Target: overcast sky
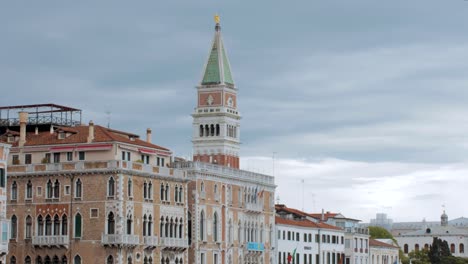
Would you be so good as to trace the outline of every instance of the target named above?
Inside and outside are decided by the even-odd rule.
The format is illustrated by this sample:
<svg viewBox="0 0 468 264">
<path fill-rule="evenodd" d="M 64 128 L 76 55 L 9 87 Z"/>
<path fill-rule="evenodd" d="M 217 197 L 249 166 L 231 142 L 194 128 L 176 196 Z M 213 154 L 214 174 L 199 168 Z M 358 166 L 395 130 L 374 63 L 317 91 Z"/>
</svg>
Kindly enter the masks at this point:
<svg viewBox="0 0 468 264">
<path fill-rule="evenodd" d="M 7 1 L 0 3 L 0 105 L 55 103 L 83 109 L 83 120 L 107 125 L 109 110 L 111 127 L 143 135 L 147 127 L 153 128 L 153 141 L 172 149 L 177 156 L 191 156 L 191 114 L 196 102 L 196 86 L 200 81 L 214 32 L 213 14 L 220 13 L 223 36 L 236 84 L 239 89 L 239 109 L 242 114 L 242 168 L 275 175 L 280 203 L 310 212 L 324 209 L 367 221 L 378 212 L 386 212 L 396 221 L 438 220 L 444 203 L 450 219 L 468 215 L 465 204 L 468 182 L 468 0 L 395 0 L 385 1 L 365 0 L 243 1 L 198 1 L 81 1 L 77 2 L 51 1 Z"/>
</svg>

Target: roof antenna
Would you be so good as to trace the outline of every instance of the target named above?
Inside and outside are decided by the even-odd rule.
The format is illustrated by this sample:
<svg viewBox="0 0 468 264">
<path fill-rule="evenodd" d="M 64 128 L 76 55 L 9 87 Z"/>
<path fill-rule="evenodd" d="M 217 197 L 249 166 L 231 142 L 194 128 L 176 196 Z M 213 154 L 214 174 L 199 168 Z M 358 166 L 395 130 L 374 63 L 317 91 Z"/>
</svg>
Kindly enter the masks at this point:
<svg viewBox="0 0 468 264">
<path fill-rule="evenodd" d="M 107 128 L 110 128 L 111 115 L 111 111 L 108 110 L 105 112 L 107 116 Z"/>
</svg>

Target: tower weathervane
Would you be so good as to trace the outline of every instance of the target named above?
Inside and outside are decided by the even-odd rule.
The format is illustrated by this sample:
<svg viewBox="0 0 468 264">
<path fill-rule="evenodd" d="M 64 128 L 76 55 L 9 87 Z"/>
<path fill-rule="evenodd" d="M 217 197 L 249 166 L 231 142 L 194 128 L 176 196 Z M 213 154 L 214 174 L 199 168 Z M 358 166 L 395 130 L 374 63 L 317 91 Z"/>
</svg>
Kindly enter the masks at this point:
<svg viewBox="0 0 468 264">
<path fill-rule="evenodd" d="M 220 18 L 218 14 L 217 13 L 214 17 L 215 23 L 218 24 L 220 23 Z"/>
</svg>

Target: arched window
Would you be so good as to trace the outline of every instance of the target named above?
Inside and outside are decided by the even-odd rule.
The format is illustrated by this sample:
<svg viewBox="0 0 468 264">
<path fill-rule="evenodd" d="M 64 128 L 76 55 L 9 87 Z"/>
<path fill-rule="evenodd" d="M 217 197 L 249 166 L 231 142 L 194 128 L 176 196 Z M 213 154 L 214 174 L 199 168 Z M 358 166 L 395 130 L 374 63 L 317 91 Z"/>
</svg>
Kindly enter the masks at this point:
<svg viewBox="0 0 468 264">
<path fill-rule="evenodd" d="M 152 226 L 153 224 L 152 217 L 153 216 L 149 215 L 148 222 L 147 234 L 148 236 L 152 236 Z"/>
<path fill-rule="evenodd" d="M 43 263 L 42 260 L 41 256 L 37 256 L 36 259 L 36 264 L 42 264 Z"/>
<path fill-rule="evenodd" d="M 130 213 L 127 217 L 127 234 L 130 235 L 132 234 L 132 216 Z"/>
<path fill-rule="evenodd" d="M 145 256 L 143 262 L 143 264 L 148 264 L 148 260 L 147 256 Z"/>
<path fill-rule="evenodd" d="M 81 198 L 82 196 L 82 183 L 80 179 L 77 179 L 75 183 L 75 198 Z"/>
<path fill-rule="evenodd" d="M 461 243 L 459 245 L 459 252 L 460 254 L 464 253 L 464 245 L 465 244 Z"/>
<path fill-rule="evenodd" d="M 149 181 L 148 186 L 148 191 L 147 196 L 148 194 L 148 199 L 152 199 L 152 183 L 153 182 Z"/>
<path fill-rule="evenodd" d="M 132 264 L 133 262 L 132 263 L 132 258 L 130 255 L 127 259 L 127 264 Z"/>
<path fill-rule="evenodd" d="M 62 236 L 64 236 L 68 235 L 67 222 L 67 217 L 68 216 L 64 215 L 62 217 L 62 227 L 61 232 Z"/>
<path fill-rule="evenodd" d="M 148 258 L 148 264 L 153 264 L 153 260 L 151 256 Z"/>
<path fill-rule="evenodd" d="M 147 218 L 146 213 L 143 217 L 143 236 L 146 236 L 147 234 L 146 230 L 147 226 Z"/>
<path fill-rule="evenodd" d="M 161 183 L 160 192 L 160 197 L 161 201 L 165 201 L 165 200 L 164 193 L 165 195 L 164 188 L 164 183 Z"/>
<path fill-rule="evenodd" d="M 74 258 L 74 264 L 81 264 L 81 257 L 78 255 L 77 254 Z"/>
<path fill-rule="evenodd" d="M 240 244 L 242 232 L 242 228 L 241 221 L 238 222 L 238 227 L 237 232 L 238 230 L 237 235 L 237 239 Z"/>
<path fill-rule="evenodd" d="M 170 200 L 169 191 L 169 186 L 166 182 L 165 191 L 165 198 L 168 202 Z"/>
<path fill-rule="evenodd" d="M 407 254 L 408 254 L 408 250 L 409 252 L 408 248 L 408 244 L 404 244 L 404 253 Z"/>
<path fill-rule="evenodd" d="M 115 221 L 113 212 L 111 212 L 108 214 L 107 225 L 107 233 L 110 234 L 114 234 L 115 232 Z"/>
<path fill-rule="evenodd" d="M 178 198 L 179 192 L 178 193 L 179 188 L 177 184 L 175 187 L 175 189 L 174 198 L 175 202 L 179 202 Z"/>
<path fill-rule="evenodd" d="M 26 218 L 25 225 L 25 238 L 27 239 L 31 239 L 32 235 L 32 220 L 31 216 L 28 215 Z"/>
<path fill-rule="evenodd" d="M 455 252 L 455 244 L 452 243 L 450 246 L 450 250 L 453 255 Z"/>
<path fill-rule="evenodd" d="M 64 254 L 64 256 L 62 256 L 62 264 L 67 264 L 67 258 Z"/>
<path fill-rule="evenodd" d="M 52 197 L 53 199 L 53 185 L 51 180 L 49 179 L 47 183 L 47 187 L 46 190 L 47 194 L 47 198 L 51 199 Z"/>
<path fill-rule="evenodd" d="M 228 243 L 232 243 L 233 239 L 232 241 L 233 238 L 232 236 L 233 234 L 233 230 L 232 221 L 233 220 L 229 219 L 228 228 L 227 237 L 228 235 Z"/>
<path fill-rule="evenodd" d="M 38 225 L 37 232 L 38 236 L 43 236 L 44 226 L 43 218 L 40 214 L 37 219 L 38 224 L 37 227 Z"/>
<path fill-rule="evenodd" d="M 53 258 L 53 264 L 60 264 L 59 261 L 58 255 L 57 257 L 56 254 Z"/>
<path fill-rule="evenodd" d="M 205 135 L 206 137 L 209 136 L 210 132 L 209 125 L 205 125 Z"/>
<path fill-rule="evenodd" d="M 161 237 L 165 237 L 164 230 L 164 217 L 161 216 L 160 223 L 160 235 Z"/>
<path fill-rule="evenodd" d="M 29 179 L 26 187 L 26 199 L 32 199 L 32 184 L 30 180 Z"/>
<path fill-rule="evenodd" d="M 213 124 L 209 127 L 211 127 L 210 133 L 211 131 L 210 135 L 213 136 L 215 135 L 215 129 Z"/>
<path fill-rule="evenodd" d="M 200 125 L 199 136 L 202 137 L 203 137 L 204 132 L 203 134 L 204 131 L 203 130 L 203 125 Z"/>
<path fill-rule="evenodd" d="M 11 237 L 12 239 L 16 239 L 17 235 L 17 219 L 16 215 L 13 215 L 11 218 Z"/>
<path fill-rule="evenodd" d="M 132 179 L 130 178 L 128 178 L 127 189 L 127 193 L 128 197 L 132 197 L 133 196 L 132 191 Z"/>
<path fill-rule="evenodd" d="M 50 215 L 48 215 L 46 216 L 45 227 L 45 235 L 48 236 L 52 235 L 52 219 Z"/>
<path fill-rule="evenodd" d="M 115 181 L 113 177 L 110 177 L 109 181 L 108 182 L 108 197 L 113 197 L 115 193 Z"/>
<path fill-rule="evenodd" d="M 75 216 L 75 226 L 74 224 L 75 232 L 75 238 L 81 238 L 82 236 L 82 218 L 80 213 L 77 213 Z M 80 259 L 81 261 L 81 258 Z"/>
<path fill-rule="evenodd" d="M 181 203 L 183 203 L 183 188 L 181 185 L 179 188 L 179 194 L 178 192 L 179 197 L 178 201 Z"/>
<path fill-rule="evenodd" d="M 219 136 L 220 134 L 220 128 L 219 124 L 216 124 L 216 136 Z"/>
<path fill-rule="evenodd" d="M 31 264 L 31 257 L 30 256 L 26 256 L 25 259 L 25 264 Z"/>
<path fill-rule="evenodd" d="M 213 218 L 213 238 L 216 243 L 218 240 L 218 216 L 217 212 L 215 212 Z M 216 184 L 215 186 L 217 186 Z"/>
<path fill-rule="evenodd" d="M 201 211 L 200 216 L 199 231 L 200 229 L 200 240 L 203 241 L 205 240 L 204 232 L 205 232 L 204 228 L 205 224 L 205 216 L 203 211 Z"/>
<path fill-rule="evenodd" d="M 170 233 L 169 237 L 174 237 L 173 227 L 174 225 L 173 218 L 171 218 L 170 221 Z"/>
<path fill-rule="evenodd" d="M 51 260 L 49 256 L 46 256 L 45 259 L 45 264 L 51 264 Z"/>
<path fill-rule="evenodd" d="M 11 189 L 11 200 L 17 200 L 17 194 L 18 190 L 17 189 L 17 185 L 16 181 L 13 181 Z"/>
<path fill-rule="evenodd" d="M 165 224 L 165 235 L 166 237 L 170 237 L 169 232 L 169 219 L 170 218 L 166 217 Z"/>
<path fill-rule="evenodd" d="M 10 263 L 12 264 L 16 264 L 16 257 L 15 256 L 11 256 L 10 259 Z"/>
<path fill-rule="evenodd" d="M 146 180 L 143 185 L 143 198 L 146 199 L 147 199 L 147 185 Z"/>
<path fill-rule="evenodd" d="M 205 189 L 204 182 L 201 182 L 200 186 L 200 190 L 201 192 L 205 192 Z"/>
<path fill-rule="evenodd" d="M 416 248 L 413 250 L 418 251 L 419 251 L 419 244 L 415 244 L 414 248 Z"/>
<path fill-rule="evenodd" d="M 105 263 L 110 264 L 114 264 L 114 259 L 112 255 L 109 255 L 107 258 L 107 262 Z"/>
<path fill-rule="evenodd" d="M 53 231 L 53 235 L 56 236 L 60 234 L 60 219 L 58 215 L 55 215 L 54 218 Z"/>
<path fill-rule="evenodd" d="M 179 235 L 179 238 L 182 238 L 183 234 L 183 220 L 181 217 L 179 225 L 179 233 L 178 231 Z"/>
<path fill-rule="evenodd" d="M 59 198 L 60 194 L 60 184 L 58 180 L 56 180 L 54 186 L 54 198 Z"/>
</svg>

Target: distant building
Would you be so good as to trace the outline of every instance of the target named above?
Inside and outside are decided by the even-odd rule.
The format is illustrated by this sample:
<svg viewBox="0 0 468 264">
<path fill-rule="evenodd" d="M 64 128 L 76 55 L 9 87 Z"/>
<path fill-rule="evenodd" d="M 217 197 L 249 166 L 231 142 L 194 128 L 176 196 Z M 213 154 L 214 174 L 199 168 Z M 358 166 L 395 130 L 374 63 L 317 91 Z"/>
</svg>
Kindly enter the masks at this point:
<svg viewBox="0 0 468 264">
<path fill-rule="evenodd" d="M 10 234 L 9 228 L 10 222 L 7 217 L 7 207 L 6 209 L 8 179 L 7 174 L 7 163 L 10 149 L 10 145 L 6 144 L 0 143 L 0 235 L 1 233 L 0 242 L 0 264 L 6 263 L 6 256 L 8 253 L 8 245 Z"/>
<path fill-rule="evenodd" d="M 370 255 L 369 260 L 370 258 L 370 264 L 395 264 L 399 263 L 399 247 L 394 245 L 390 243 L 386 243 L 380 240 L 370 239 L 369 241 Z"/>
<path fill-rule="evenodd" d="M 392 228 L 393 220 L 387 217 L 387 214 L 383 213 L 377 213 L 375 219 L 371 219 L 370 224 L 370 226 L 376 226 L 384 228 L 390 231 Z"/>
<path fill-rule="evenodd" d="M 448 217 L 444 210 L 441 216 L 440 225 L 434 226 L 427 226 L 416 231 L 409 232 L 395 236 L 395 238 L 405 254 L 407 254 L 412 251 L 418 251 L 424 248 L 427 250 L 432 243 L 434 237 L 447 241 L 451 252 L 454 256 L 461 257 L 468 257 L 465 247 L 468 245 L 468 231 L 466 228 L 462 228 L 449 225 Z"/>
<path fill-rule="evenodd" d="M 284 205 L 276 205 L 276 219 L 275 217 L 276 227 L 277 253 L 278 255 L 276 263 L 281 264 L 293 263 L 298 264 L 300 263 L 305 264 L 321 263 L 340 264 L 344 263 L 344 229 L 331 225 L 325 223 L 321 223 L 304 212 L 295 209 L 289 208 Z"/>
</svg>

